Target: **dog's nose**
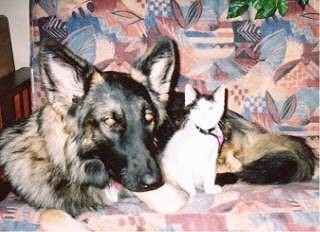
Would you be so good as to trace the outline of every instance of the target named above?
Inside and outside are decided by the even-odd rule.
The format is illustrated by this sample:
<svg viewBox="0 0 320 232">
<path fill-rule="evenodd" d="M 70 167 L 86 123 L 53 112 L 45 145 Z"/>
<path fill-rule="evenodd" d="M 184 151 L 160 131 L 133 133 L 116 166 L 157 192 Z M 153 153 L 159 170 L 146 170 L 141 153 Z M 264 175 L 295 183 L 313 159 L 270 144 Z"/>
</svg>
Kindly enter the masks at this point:
<svg viewBox="0 0 320 232">
<path fill-rule="evenodd" d="M 142 177 L 141 182 L 143 183 L 140 183 L 146 187 L 144 188 L 151 189 L 149 190 L 154 189 L 160 187 L 162 184 L 162 178 L 160 177 L 149 174 L 146 174 Z"/>
</svg>

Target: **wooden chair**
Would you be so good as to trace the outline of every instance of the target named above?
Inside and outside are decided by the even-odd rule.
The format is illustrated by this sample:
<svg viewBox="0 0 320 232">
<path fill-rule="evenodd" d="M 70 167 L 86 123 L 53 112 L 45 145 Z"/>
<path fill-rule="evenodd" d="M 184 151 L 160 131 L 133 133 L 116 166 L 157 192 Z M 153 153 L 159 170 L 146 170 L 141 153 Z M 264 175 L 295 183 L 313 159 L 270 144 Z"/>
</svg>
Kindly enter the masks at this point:
<svg viewBox="0 0 320 232">
<path fill-rule="evenodd" d="M 31 75 L 29 67 L 23 67 L 17 70 L 15 70 L 9 28 L 8 20 L 6 16 L 0 15 L 0 84 L 0 128 L 6 127 L 16 121 L 22 120 L 30 115 L 31 111 Z"/>
<path fill-rule="evenodd" d="M 8 20 L 6 16 L 0 15 L 0 86 L 0 130 L 8 126 L 17 121 L 23 120 L 31 114 L 31 75 L 29 67 L 23 67 L 17 70 L 15 68 L 11 43 Z M 10 190 L 10 185 L 6 181 L 2 170 L 0 166 L 0 201 L 4 198 Z"/>
</svg>

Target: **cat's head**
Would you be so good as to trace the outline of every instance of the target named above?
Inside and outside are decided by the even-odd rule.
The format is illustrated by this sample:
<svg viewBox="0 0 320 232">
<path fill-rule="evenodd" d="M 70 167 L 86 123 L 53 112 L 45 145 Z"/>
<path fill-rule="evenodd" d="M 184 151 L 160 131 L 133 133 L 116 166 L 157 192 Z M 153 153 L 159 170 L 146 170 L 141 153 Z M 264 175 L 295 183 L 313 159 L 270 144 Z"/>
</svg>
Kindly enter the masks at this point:
<svg viewBox="0 0 320 232">
<path fill-rule="evenodd" d="M 205 95 L 199 94 L 189 83 L 185 87 L 185 106 L 191 109 L 187 120 L 192 120 L 196 125 L 205 130 L 215 127 L 219 122 L 225 110 L 225 87 L 221 85 L 221 86 L 216 89 L 211 95 Z"/>
</svg>

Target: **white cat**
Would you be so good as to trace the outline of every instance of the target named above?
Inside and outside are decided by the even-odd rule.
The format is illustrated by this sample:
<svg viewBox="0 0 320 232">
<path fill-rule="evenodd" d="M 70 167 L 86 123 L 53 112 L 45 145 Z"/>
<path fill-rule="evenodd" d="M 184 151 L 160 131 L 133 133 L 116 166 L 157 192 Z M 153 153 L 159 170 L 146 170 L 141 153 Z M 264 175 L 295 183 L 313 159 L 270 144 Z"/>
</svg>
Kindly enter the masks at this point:
<svg viewBox="0 0 320 232">
<path fill-rule="evenodd" d="M 224 112 L 225 104 L 225 88 L 221 86 L 210 96 L 201 95 L 196 92 L 191 85 L 187 84 L 185 88 L 185 107 L 190 110 L 181 128 L 175 132 L 173 136 L 169 141 L 164 150 L 162 160 L 162 167 L 168 181 L 179 186 L 190 195 L 196 194 L 198 188 L 202 188 L 205 193 L 217 193 L 222 191 L 221 186 L 215 185 L 216 167 L 216 162 L 220 146 L 223 141 L 223 134 L 218 124 Z"/>
</svg>

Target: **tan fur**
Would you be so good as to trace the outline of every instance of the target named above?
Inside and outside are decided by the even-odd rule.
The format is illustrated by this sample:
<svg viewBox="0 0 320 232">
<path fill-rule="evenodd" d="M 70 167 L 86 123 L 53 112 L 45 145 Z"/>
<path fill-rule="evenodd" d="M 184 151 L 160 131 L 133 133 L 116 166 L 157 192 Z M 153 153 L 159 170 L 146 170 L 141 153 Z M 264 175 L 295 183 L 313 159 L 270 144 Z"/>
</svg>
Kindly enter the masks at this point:
<svg viewBox="0 0 320 232">
<path fill-rule="evenodd" d="M 105 82 L 104 81 L 104 80 L 102 76 L 98 73 L 94 73 L 92 78 L 91 83 L 93 85 L 99 85 Z"/>
<path fill-rule="evenodd" d="M 271 151 L 283 151 L 290 150 L 295 144 L 282 135 L 272 133 L 258 134 L 252 134 L 248 133 L 247 135 L 234 135 L 231 139 L 226 141 L 223 145 L 221 150 L 221 154 L 219 157 L 217 171 L 221 173 L 226 172 L 237 172 L 242 170 L 243 166 L 252 162 L 262 157 L 266 152 Z"/>
<path fill-rule="evenodd" d="M 141 71 L 134 68 L 131 68 L 130 75 L 131 73 L 131 78 L 141 83 L 147 84 L 147 78 Z"/>
<path fill-rule="evenodd" d="M 85 226 L 85 225 L 71 217 L 70 215 L 65 212 L 61 210 L 53 209 L 45 209 L 47 210 L 42 210 L 41 209 L 39 218 L 40 226 L 40 230 L 38 231 L 45 232 L 52 232 L 71 231 L 85 232 L 90 231 Z"/>
<path fill-rule="evenodd" d="M 268 154 L 268 155 L 272 154 L 276 157 L 278 153 L 285 152 L 287 154 L 297 158 L 297 160 L 301 160 L 301 167 L 308 169 L 305 165 L 309 162 L 299 155 L 305 153 L 305 147 L 306 145 L 293 139 L 289 136 L 279 133 L 269 132 L 251 122 L 244 119 L 238 115 L 235 115 L 229 111 L 227 114 L 232 115 L 231 117 L 225 117 L 223 124 L 223 131 L 225 138 L 225 142 L 223 143 L 217 165 L 217 173 L 231 172 L 234 173 L 243 170 L 244 166 L 263 157 Z"/>
</svg>

